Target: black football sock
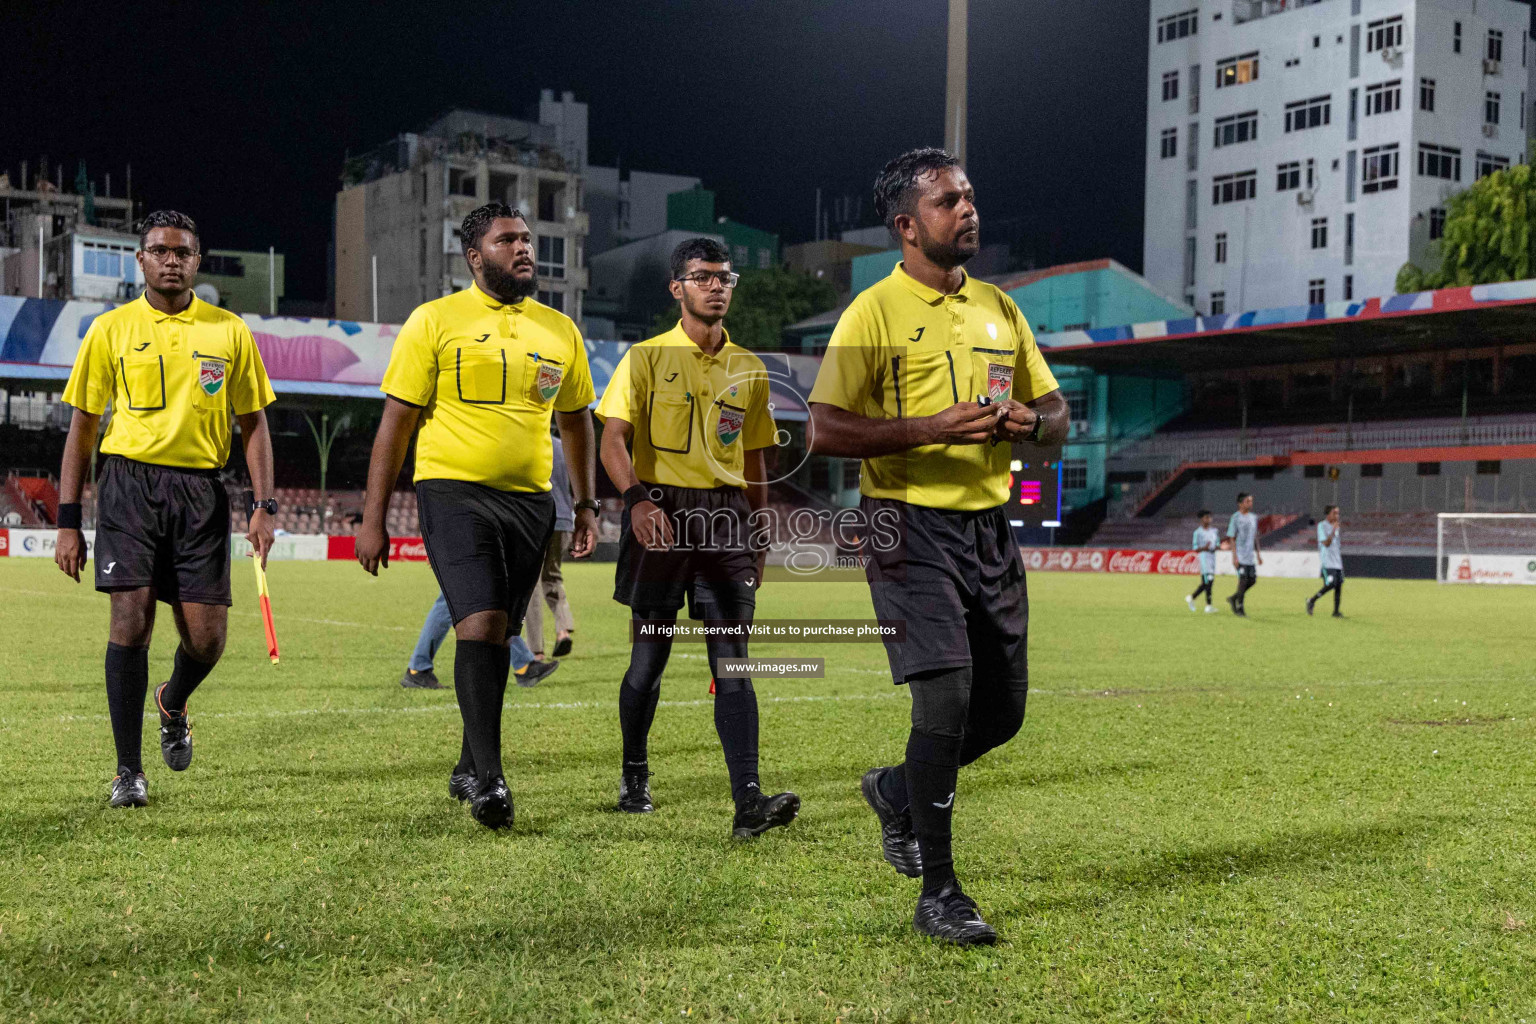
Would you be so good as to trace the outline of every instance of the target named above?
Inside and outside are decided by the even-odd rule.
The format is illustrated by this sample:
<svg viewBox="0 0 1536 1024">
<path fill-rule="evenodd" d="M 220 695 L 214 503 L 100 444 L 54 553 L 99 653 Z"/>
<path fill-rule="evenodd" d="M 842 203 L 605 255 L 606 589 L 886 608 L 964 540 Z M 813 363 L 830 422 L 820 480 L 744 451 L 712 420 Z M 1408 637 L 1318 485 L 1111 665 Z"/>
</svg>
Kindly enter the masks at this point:
<svg viewBox="0 0 1536 1024">
<path fill-rule="evenodd" d="M 620 686 L 619 711 L 624 767 L 634 766 L 642 768 L 648 763 L 648 734 L 653 721 L 659 697 L 659 686 L 653 686 L 643 691 L 630 684 L 627 676 Z"/>
<path fill-rule="evenodd" d="M 895 765 L 891 770 L 885 772 L 877 779 L 877 789 L 885 800 L 898 812 L 906 812 L 910 805 L 905 765 Z"/>
<path fill-rule="evenodd" d="M 105 674 L 107 698 L 118 766 L 136 772 L 142 772 L 142 739 L 144 706 L 148 689 L 148 648 L 130 647 L 108 642 L 105 660 Z"/>
<path fill-rule="evenodd" d="M 1334 612 L 1337 613 L 1340 611 L 1340 606 L 1343 582 L 1341 579 L 1334 588 Z"/>
<path fill-rule="evenodd" d="M 183 712 L 190 696 L 211 672 L 216 665 L 199 661 L 191 657 L 182 646 L 178 646 L 175 656 L 173 672 L 161 695 L 161 701 L 166 711 Z"/>
<path fill-rule="evenodd" d="M 454 774 L 476 774 L 473 754 L 469 741 L 467 728 L 462 728 L 461 733 L 461 755 L 453 770 Z"/>
<path fill-rule="evenodd" d="M 478 781 L 482 786 L 503 775 L 501 759 L 501 713 L 509 656 L 506 645 L 472 640 L 457 640 L 455 655 L 455 690 L 464 724 L 465 735 L 472 754 Z"/>
<path fill-rule="evenodd" d="M 736 680 L 718 681 L 714 710 L 715 723 L 726 761 L 733 800 L 739 805 L 750 790 L 760 786 L 758 772 L 758 745 L 759 719 L 756 697 L 750 683 Z"/>
<path fill-rule="evenodd" d="M 922 858 L 923 870 L 923 894 L 932 894 L 954 878 L 951 825 L 962 738 L 934 735 L 914 729 L 909 736 L 905 768 L 910 794 L 910 811 Z"/>
</svg>

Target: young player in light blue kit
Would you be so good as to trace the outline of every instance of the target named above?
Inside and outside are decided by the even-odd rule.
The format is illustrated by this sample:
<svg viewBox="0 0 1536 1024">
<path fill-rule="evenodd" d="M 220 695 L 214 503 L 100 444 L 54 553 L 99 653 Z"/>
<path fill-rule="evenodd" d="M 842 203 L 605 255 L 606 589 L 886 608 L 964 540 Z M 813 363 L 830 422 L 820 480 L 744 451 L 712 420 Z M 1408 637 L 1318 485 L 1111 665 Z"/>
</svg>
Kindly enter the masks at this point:
<svg viewBox="0 0 1536 1024">
<path fill-rule="evenodd" d="M 1236 593 L 1228 597 L 1227 601 L 1235 614 L 1245 618 L 1245 595 L 1257 582 L 1256 570 L 1258 565 L 1262 565 L 1262 556 L 1259 550 L 1257 517 L 1252 512 L 1253 496 L 1246 492 L 1239 492 L 1237 499 L 1237 508 L 1230 520 L 1226 535 L 1232 542 L 1233 558 L 1239 581 Z"/>
<path fill-rule="evenodd" d="M 1203 592 L 1205 598 L 1205 614 L 1213 614 L 1215 610 L 1212 605 L 1213 597 L 1212 590 L 1216 573 L 1215 557 L 1220 544 L 1220 535 L 1212 525 L 1212 512 L 1203 509 L 1198 513 L 1199 525 L 1193 532 L 1191 549 L 1198 554 L 1201 576 L 1201 584 L 1193 593 L 1186 596 L 1186 602 L 1191 612 L 1197 611 L 1196 600 Z"/>
<path fill-rule="evenodd" d="M 1309 616 L 1313 614 L 1315 604 L 1331 590 L 1334 595 L 1333 617 L 1342 618 L 1340 605 L 1344 573 L 1342 563 L 1339 509 L 1335 504 L 1326 507 L 1324 519 L 1317 524 L 1317 541 L 1324 584 L 1323 588 L 1307 600 L 1306 607 Z"/>
</svg>

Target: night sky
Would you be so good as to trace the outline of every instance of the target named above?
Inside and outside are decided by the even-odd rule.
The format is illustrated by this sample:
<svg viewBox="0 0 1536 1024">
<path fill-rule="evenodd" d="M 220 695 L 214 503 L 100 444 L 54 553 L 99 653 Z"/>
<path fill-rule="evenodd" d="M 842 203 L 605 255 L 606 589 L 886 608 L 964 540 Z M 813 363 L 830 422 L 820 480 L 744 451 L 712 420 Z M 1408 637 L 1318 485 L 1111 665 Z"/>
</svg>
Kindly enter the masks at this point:
<svg viewBox="0 0 1536 1024">
<path fill-rule="evenodd" d="M 787 0 L 405 4 L 273 3 L 228 5 L 167 4 L 107 7 L 34 2 L 2 5 L 0 74 L 0 166 L 16 175 L 21 161 L 63 160 L 68 183 L 82 157 L 97 183 L 110 172 L 114 196 L 122 194 L 125 166 L 132 163 L 135 198 L 189 212 L 200 222 L 206 246 L 254 249 L 274 245 L 287 254 L 289 298 L 324 299 L 334 196 L 345 153 L 369 149 L 456 106 L 523 116 L 544 87 L 572 91 L 590 107 L 590 159 L 595 163 L 700 176 L 718 194 L 717 211 L 797 243 L 814 235 L 815 190 L 860 196 L 871 220 L 870 183 L 883 162 L 906 148 L 942 141 L 946 12 L 945 0 Z M 1140 270 L 1148 11 L 1142 0 L 971 0 L 969 172 L 978 189 L 985 243 L 1008 233 L 1040 265 L 1108 255 Z"/>
</svg>

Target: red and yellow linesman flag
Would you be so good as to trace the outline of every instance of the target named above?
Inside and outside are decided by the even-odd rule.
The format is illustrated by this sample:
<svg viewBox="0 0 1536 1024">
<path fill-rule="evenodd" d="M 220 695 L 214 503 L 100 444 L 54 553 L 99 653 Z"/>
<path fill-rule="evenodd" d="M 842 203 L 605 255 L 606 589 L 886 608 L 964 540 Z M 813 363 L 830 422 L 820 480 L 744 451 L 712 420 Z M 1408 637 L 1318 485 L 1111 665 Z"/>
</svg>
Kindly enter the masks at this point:
<svg viewBox="0 0 1536 1024">
<path fill-rule="evenodd" d="M 279 649 L 276 637 L 266 575 L 259 556 L 253 556 L 252 560 L 255 568 L 258 595 L 270 660 L 275 666 L 279 661 Z"/>
</svg>

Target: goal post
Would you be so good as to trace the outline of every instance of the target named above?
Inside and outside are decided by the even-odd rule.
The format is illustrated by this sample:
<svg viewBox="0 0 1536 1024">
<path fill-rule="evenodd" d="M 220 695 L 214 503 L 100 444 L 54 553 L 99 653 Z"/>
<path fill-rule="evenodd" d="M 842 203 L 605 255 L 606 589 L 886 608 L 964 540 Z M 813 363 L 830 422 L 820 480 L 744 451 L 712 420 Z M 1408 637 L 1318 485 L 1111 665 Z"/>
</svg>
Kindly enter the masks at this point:
<svg viewBox="0 0 1536 1024">
<path fill-rule="evenodd" d="M 1536 513 L 1439 513 L 1437 519 L 1436 569 L 1438 583 L 1520 584 L 1536 585 Z"/>
</svg>

